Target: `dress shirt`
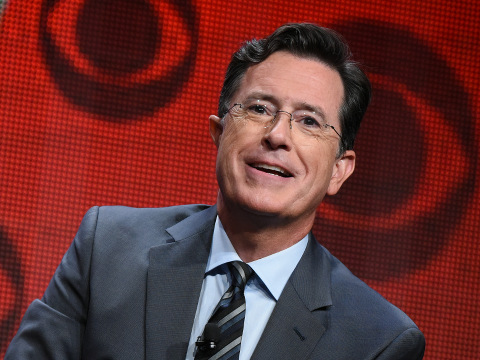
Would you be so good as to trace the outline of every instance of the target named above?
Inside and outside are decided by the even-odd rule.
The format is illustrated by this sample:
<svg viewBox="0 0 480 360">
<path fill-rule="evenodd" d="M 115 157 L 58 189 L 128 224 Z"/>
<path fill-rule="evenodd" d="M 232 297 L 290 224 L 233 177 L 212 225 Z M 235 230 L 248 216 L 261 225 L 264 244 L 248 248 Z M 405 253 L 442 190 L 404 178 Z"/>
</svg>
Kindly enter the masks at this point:
<svg viewBox="0 0 480 360">
<path fill-rule="evenodd" d="M 308 235 L 289 248 L 261 259 L 248 263 L 256 273 L 247 283 L 245 290 L 246 311 L 239 360 L 246 360 L 250 359 L 276 303 L 285 285 L 298 263 L 306 248 L 308 241 Z M 189 343 L 186 360 L 194 360 L 195 342 L 203 332 L 205 325 L 211 316 L 214 309 L 231 282 L 227 263 L 233 261 L 241 261 L 217 216 L 213 236 L 212 245 L 208 260 L 194 322 Z"/>
</svg>

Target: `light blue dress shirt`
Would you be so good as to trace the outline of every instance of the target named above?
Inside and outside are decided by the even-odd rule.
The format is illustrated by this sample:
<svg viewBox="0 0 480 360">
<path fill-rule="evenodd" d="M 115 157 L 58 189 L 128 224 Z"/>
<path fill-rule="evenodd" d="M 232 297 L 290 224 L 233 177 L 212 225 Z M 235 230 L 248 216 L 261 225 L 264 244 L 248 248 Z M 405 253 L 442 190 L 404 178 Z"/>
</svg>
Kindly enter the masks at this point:
<svg viewBox="0 0 480 360">
<path fill-rule="evenodd" d="M 250 359 L 276 303 L 285 285 L 298 263 L 306 248 L 308 240 L 308 234 L 303 239 L 287 249 L 264 258 L 248 263 L 256 273 L 249 281 L 245 289 L 246 312 L 239 360 L 246 360 Z M 232 245 L 217 215 L 213 236 L 212 246 L 207 265 L 188 348 L 186 360 L 194 360 L 195 342 L 202 333 L 215 307 L 230 284 L 229 274 L 227 266 L 228 262 L 241 260 Z"/>
</svg>

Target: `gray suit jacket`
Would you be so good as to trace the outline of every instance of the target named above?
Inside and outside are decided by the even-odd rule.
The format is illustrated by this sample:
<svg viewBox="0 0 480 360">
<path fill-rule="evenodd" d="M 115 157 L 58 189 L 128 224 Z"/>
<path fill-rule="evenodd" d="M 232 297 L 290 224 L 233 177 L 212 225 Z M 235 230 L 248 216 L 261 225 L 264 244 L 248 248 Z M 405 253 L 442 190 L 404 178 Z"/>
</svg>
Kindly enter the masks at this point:
<svg viewBox="0 0 480 360">
<path fill-rule="evenodd" d="M 138 209 L 122 207 L 93 207 L 86 215 L 73 242 L 54 275 L 42 299 L 34 301 L 27 310 L 17 334 L 11 342 L 5 359 L 129 359 L 184 359 L 192 327 L 210 248 L 217 208 L 203 205 L 188 205 L 168 208 Z M 349 272 L 347 268 L 315 241 L 312 234 L 305 252 L 278 301 L 251 359 L 320 359 L 324 360 L 359 359 L 422 359 L 424 350 L 424 337 L 414 323 L 402 312 Z"/>
</svg>

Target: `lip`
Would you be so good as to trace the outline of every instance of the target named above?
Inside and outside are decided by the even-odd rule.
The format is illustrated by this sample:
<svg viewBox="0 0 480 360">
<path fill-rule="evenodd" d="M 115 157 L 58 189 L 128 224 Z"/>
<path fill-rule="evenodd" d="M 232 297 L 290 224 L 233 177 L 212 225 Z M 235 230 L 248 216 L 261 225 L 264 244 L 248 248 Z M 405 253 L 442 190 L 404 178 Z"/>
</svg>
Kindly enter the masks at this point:
<svg viewBox="0 0 480 360">
<path fill-rule="evenodd" d="M 274 176 L 280 178 L 288 179 L 293 177 L 293 175 L 290 171 L 283 167 L 277 164 L 273 164 L 265 162 L 258 161 L 256 162 L 248 163 L 248 166 L 258 171 L 259 172 L 264 173 L 267 175 Z"/>
</svg>

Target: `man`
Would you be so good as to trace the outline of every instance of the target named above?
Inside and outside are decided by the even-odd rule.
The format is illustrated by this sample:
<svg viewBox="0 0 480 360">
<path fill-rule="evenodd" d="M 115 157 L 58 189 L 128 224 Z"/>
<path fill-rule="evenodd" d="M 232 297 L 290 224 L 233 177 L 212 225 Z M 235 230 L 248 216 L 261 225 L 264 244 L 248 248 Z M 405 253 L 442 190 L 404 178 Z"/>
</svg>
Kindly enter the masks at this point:
<svg viewBox="0 0 480 360">
<path fill-rule="evenodd" d="M 233 57 L 228 69 L 220 98 L 219 116 L 210 116 L 210 133 L 218 149 L 216 170 L 219 188 L 216 206 L 191 205 L 159 209 L 134 209 L 122 207 L 93 208 L 86 215 L 75 239 L 56 272 L 43 298 L 32 302 L 6 355 L 6 359 L 200 359 L 207 358 L 280 359 L 422 359 L 424 350 L 424 336 L 407 316 L 354 276 L 335 258 L 315 240 L 311 232 L 317 208 L 326 194 L 334 195 L 355 169 L 353 141 L 370 98 L 370 85 L 364 73 L 351 61 L 348 48 L 334 32 L 311 24 L 290 24 L 279 28 L 269 38 L 247 42 Z"/>
</svg>

